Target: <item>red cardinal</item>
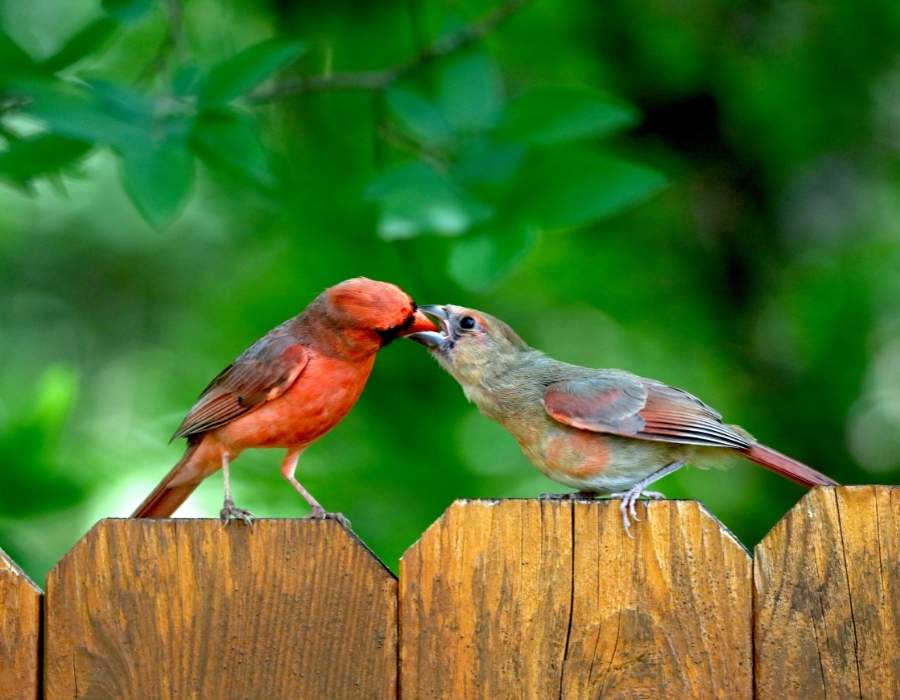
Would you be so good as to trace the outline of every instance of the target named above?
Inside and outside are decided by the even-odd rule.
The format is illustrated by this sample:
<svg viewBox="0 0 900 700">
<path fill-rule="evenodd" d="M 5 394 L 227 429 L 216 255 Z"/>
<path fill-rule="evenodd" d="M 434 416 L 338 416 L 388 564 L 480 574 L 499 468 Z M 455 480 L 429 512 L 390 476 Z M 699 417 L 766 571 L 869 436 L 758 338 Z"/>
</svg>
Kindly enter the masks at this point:
<svg viewBox="0 0 900 700">
<path fill-rule="evenodd" d="M 528 346 L 507 324 L 483 312 L 454 306 L 424 306 L 421 310 L 441 320 L 441 331 L 416 332 L 408 337 L 427 346 L 441 365 L 460 383 L 467 397 L 485 414 L 511 432 L 534 465 L 549 478 L 579 490 L 582 495 L 602 494 L 622 498 L 621 509 L 626 532 L 636 515 L 635 502 L 640 496 L 663 497 L 658 493 L 645 491 L 652 483 L 689 463 L 706 466 L 734 453 L 806 486 L 837 484 L 834 480 L 795 460 L 761 444 L 740 427 L 723 423 L 721 415 L 688 392 L 617 369 L 590 369 L 558 361 Z"/>
<path fill-rule="evenodd" d="M 279 447 L 288 449 L 281 468 L 282 474 L 310 505 L 314 519 L 330 516 L 294 476 L 299 455 L 310 444 L 334 427 L 356 403 L 370 374 L 377 351 L 399 335 L 437 329 L 418 309 L 410 297 L 395 285 L 356 277 L 325 290 L 299 315 L 279 325 L 253 344 L 209 383 L 172 438 L 187 437 L 189 444 L 184 456 L 137 509 L 132 517 L 170 517 L 202 480 L 222 467 L 224 479 L 224 505 L 220 516 L 227 521 L 237 517 L 249 522 L 252 514 L 235 506 L 230 491 L 229 465 L 244 449 L 256 447 Z"/>
</svg>

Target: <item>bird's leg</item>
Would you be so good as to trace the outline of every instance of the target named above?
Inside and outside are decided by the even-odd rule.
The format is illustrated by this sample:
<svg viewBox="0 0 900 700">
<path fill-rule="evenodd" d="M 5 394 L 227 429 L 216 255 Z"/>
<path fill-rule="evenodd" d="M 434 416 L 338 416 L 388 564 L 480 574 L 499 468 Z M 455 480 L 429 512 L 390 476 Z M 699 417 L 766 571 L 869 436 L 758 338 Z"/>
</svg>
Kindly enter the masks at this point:
<svg viewBox="0 0 900 700">
<path fill-rule="evenodd" d="M 220 512 L 220 517 L 226 525 L 235 519 L 239 519 L 246 524 L 251 525 L 254 517 L 249 511 L 236 507 L 232 499 L 229 470 L 230 460 L 228 453 L 223 453 L 221 459 L 224 484 L 224 500 L 223 507 Z"/>
<path fill-rule="evenodd" d="M 350 521 L 340 513 L 327 513 L 312 495 L 294 476 L 297 465 L 302 449 L 297 449 L 288 451 L 282 464 L 281 472 L 284 477 L 309 505 L 312 511 L 310 517 L 313 519 L 332 519 L 336 520 L 346 527 L 350 529 Z"/>
<path fill-rule="evenodd" d="M 641 497 L 656 499 L 665 498 L 662 493 L 654 491 L 644 491 L 648 486 L 685 465 L 683 461 L 675 461 L 668 464 L 644 478 L 627 491 L 608 494 L 607 498 L 621 498 L 620 509 L 622 515 L 625 532 L 629 537 L 633 538 L 630 529 L 631 520 L 638 521 L 635 503 Z"/>
</svg>

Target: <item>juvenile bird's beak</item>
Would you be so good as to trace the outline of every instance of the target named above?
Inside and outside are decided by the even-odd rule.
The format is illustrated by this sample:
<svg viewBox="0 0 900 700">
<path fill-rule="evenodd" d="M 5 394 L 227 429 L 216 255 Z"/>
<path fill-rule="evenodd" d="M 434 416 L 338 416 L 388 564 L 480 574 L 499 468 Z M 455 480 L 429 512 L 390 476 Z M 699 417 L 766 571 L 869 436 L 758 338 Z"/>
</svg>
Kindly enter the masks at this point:
<svg viewBox="0 0 900 700">
<path fill-rule="evenodd" d="M 431 350 L 443 349 L 447 344 L 449 332 L 449 316 L 444 307 L 436 305 L 424 305 L 419 307 L 417 314 L 423 313 L 436 319 L 440 322 L 440 329 L 429 320 L 429 326 L 428 330 L 421 330 L 407 334 L 406 337 L 419 343 Z"/>
</svg>

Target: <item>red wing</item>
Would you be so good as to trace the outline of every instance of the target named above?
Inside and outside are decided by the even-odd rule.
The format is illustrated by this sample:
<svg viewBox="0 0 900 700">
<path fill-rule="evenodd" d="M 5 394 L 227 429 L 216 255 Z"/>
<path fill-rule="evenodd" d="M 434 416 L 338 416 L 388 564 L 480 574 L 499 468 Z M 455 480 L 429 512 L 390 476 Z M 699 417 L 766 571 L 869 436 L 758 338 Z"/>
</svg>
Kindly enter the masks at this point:
<svg viewBox="0 0 900 700">
<path fill-rule="evenodd" d="M 616 373 L 579 380 L 571 380 L 552 384 L 545 389 L 544 400 L 546 412 L 560 423 L 586 430 L 648 440 L 719 447 L 746 448 L 750 443 L 746 437 L 723 423 L 719 414 L 691 394 L 664 384 L 622 373 Z"/>
<path fill-rule="evenodd" d="M 292 336 L 278 328 L 257 342 L 217 376 L 204 391 L 181 424 L 172 439 L 205 432 L 221 426 L 247 413 L 263 403 L 282 395 L 297 379 L 309 362 L 309 351 Z"/>
</svg>

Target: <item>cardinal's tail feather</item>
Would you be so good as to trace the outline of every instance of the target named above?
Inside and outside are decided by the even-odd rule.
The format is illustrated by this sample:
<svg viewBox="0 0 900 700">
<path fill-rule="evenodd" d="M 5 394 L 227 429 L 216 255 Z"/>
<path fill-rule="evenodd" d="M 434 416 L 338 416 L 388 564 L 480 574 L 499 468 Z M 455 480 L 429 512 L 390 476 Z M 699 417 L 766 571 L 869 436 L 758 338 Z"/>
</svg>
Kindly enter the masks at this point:
<svg viewBox="0 0 900 700">
<path fill-rule="evenodd" d="M 809 487 L 820 486 L 831 486 L 840 485 L 835 480 L 798 461 L 764 445 L 755 444 L 744 451 L 744 457 L 763 467 L 788 478 L 800 484 Z"/>
<path fill-rule="evenodd" d="M 170 517 L 175 511 L 190 495 L 210 471 L 203 469 L 203 455 L 197 451 L 202 443 L 202 439 L 190 443 L 183 456 L 134 512 L 131 517 L 136 518 L 161 518 Z"/>
</svg>

